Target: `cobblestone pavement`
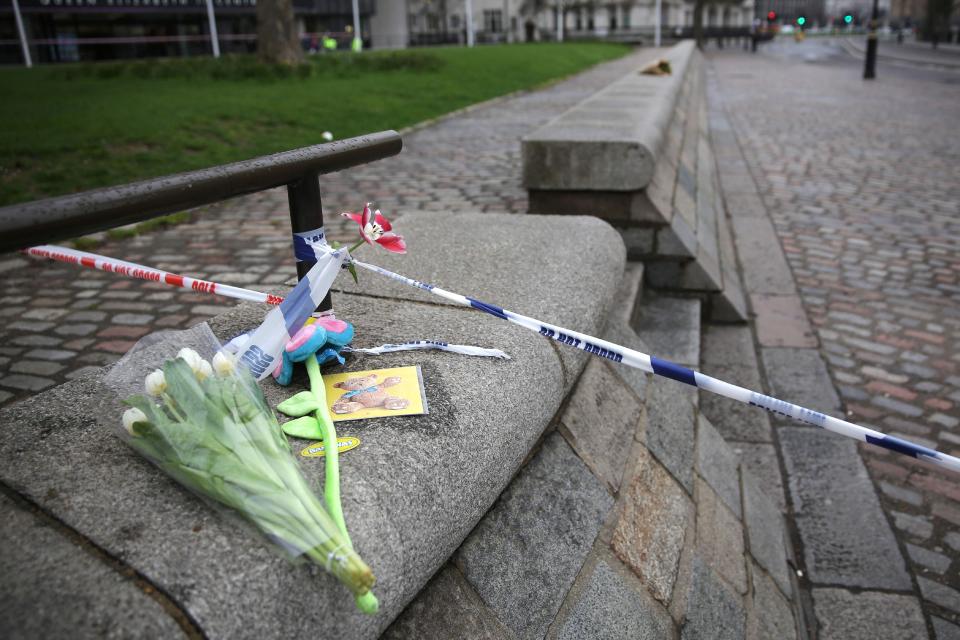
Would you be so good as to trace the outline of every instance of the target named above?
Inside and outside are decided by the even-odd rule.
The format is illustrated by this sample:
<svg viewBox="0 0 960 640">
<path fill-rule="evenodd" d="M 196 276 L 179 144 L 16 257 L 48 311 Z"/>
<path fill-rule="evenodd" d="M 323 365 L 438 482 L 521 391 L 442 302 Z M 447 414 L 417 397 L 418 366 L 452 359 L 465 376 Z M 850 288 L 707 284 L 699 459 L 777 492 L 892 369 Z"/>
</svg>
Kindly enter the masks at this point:
<svg viewBox="0 0 960 640">
<path fill-rule="evenodd" d="M 860 78 L 862 67 L 826 43 L 772 43 L 755 56 L 727 50 L 711 56 L 728 114 L 772 220 L 849 419 L 955 455 L 960 454 L 960 123 L 960 85 L 955 75 L 880 66 L 877 80 L 866 84 Z M 928 627 L 940 638 L 960 637 L 960 589 L 960 477 L 897 454 L 862 445 L 861 452 L 911 570 L 914 587 L 922 595 Z"/>
<path fill-rule="evenodd" d="M 365 199 L 373 201 L 390 216 L 420 209 L 453 216 L 459 211 L 526 212 L 527 198 L 520 184 L 519 137 L 568 108 L 636 63 L 653 55 L 650 49 L 596 67 L 542 90 L 481 105 L 404 135 L 404 150 L 399 156 L 321 178 L 321 190 L 329 236 L 341 240 L 354 237 L 352 229 L 336 212 L 357 209 Z M 232 301 L 56 263 L 6 254 L 0 260 L 0 406 L 62 383 L 89 368 L 114 362 L 142 336 L 154 330 L 185 328 L 221 312 Z M 290 245 L 286 192 L 282 189 L 236 199 L 198 212 L 191 222 L 122 240 L 108 241 L 94 249 L 98 253 L 215 281 L 261 290 L 280 284 L 295 275 Z M 409 238 L 410 250 L 417 251 L 416 238 Z"/>
</svg>

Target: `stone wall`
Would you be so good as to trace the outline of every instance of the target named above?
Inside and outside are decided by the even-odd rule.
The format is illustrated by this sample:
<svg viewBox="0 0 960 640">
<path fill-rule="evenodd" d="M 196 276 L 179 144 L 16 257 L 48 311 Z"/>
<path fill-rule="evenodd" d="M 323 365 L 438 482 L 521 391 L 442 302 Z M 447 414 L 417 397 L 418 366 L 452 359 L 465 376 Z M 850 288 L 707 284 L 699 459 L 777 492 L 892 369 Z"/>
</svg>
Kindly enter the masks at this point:
<svg viewBox="0 0 960 640">
<path fill-rule="evenodd" d="M 706 107 L 703 57 L 688 40 L 669 49 L 665 55 L 673 70 L 670 76 L 650 76 L 635 69 L 522 139 L 524 185 L 528 190 L 531 213 L 596 215 L 612 223 L 622 234 L 630 259 L 647 263 L 647 283 L 655 288 L 697 293 L 704 301 L 709 317 L 721 321 L 746 320 L 746 307 L 718 181 L 716 166 L 710 143 Z"/>
<path fill-rule="evenodd" d="M 566 403 L 519 474 L 443 568 L 385 634 L 385 638 L 626 638 L 781 639 L 797 637 L 797 593 L 783 518 L 776 504 L 698 408 L 697 390 L 598 359 L 590 360 Z M 633 266 L 622 281 L 619 297 L 629 302 L 612 313 L 603 337 L 648 353 L 649 349 L 633 327 L 643 267 Z M 697 354 L 700 334 L 698 311 L 694 326 L 683 326 L 687 336 L 674 335 L 674 342 L 696 341 L 688 353 Z"/>
</svg>

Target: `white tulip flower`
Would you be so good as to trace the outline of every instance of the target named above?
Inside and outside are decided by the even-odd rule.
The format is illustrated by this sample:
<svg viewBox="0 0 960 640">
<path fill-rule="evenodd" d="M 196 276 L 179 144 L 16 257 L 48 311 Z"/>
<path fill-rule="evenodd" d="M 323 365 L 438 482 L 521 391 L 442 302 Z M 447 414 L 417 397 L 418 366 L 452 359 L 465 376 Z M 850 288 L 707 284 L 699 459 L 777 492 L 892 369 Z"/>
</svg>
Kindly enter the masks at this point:
<svg viewBox="0 0 960 640">
<path fill-rule="evenodd" d="M 140 410 L 136 408 L 131 408 L 123 413 L 122 418 L 123 425 L 130 435 L 135 436 L 134 425 L 141 422 L 148 422 L 146 415 Z"/>
<path fill-rule="evenodd" d="M 322 139 L 325 141 L 332 141 L 334 137 L 332 133 L 328 131 L 324 131 L 321 135 Z"/>
<path fill-rule="evenodd" d="M 158 397 L 164 393 L 167 387 L 167 383 L 163 371 L 158 368 L 146 377 L 145 382 L 146 391 L 150 396 Z"/>
<path fill-rule="evenodd" d="M 223 351 L 219 351 L 214 356 L 212 360 L 212 366 L 214 370 L 219 376 L 224 377 L 231 375 L 235 368 L 234 359 L 232 355 Z"/>
<path fill-rule="evenodd" d="M 197 369 L 193 370 L 195 375 L 201 382 L 214 374 L 214 372 L 209 362 L 205 360 L 200 360 L 200 363 Z"/>
<path fill-rule="evenodd" d="M 183 348 L 178 352 L 177 357 L 183 359 L 194 372 L 196 373 L 200 367 L 200 363 L 203 360 L 197 352 L 189 348 Z"/>
</svg>

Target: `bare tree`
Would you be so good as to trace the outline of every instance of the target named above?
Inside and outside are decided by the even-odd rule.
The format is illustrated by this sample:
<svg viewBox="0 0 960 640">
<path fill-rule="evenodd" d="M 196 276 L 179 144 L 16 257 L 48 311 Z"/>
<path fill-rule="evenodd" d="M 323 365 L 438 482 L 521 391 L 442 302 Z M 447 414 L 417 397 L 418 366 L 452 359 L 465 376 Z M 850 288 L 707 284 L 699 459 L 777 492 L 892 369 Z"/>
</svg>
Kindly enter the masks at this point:
<svg viewBox="0 0 960 640">
<path fill-rule="evenodd" d="M 292 65 L 301 62 L 304 56 L 299 40 L 294 19 L 292 0 L 258 0 L 256 5 L 257 23 L 257 55 L 260 60 L 268 63 Z"/>
</svg>

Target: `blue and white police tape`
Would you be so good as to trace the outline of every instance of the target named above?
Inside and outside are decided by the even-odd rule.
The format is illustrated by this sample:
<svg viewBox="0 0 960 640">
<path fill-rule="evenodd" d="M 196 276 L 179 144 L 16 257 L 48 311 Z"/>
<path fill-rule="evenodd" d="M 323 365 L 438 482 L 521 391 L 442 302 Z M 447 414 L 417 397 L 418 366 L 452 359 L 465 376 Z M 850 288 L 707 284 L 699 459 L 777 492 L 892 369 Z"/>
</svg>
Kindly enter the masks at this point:
<svg viewBox="0 0 960 640">
<path fill-rule="evenodd" d="M 327 294 L 347 255 L 346 251 L 331 251 L 317 252 L 316 263 L 289 293 L 280 305 L 270 311 L 260 326 L 254 330 L 238 355 L 240 362 L 244 363 L 258 380 L 266 378 L 276 367 L 281 358 L 284 347 L 304 324 Z"/>
<path fill-rule="evenodd" d="M 469 306 L 521 326 L 556 341 L 601 357 L 671 379 L 744 403 L 748 404 L 861 441 L 960 472 L 960 459 L 946 454 L 781 400 L 757 393 L 703 374 L 677 364 L 581 333 L 560 327 L 532 318 L 395 273 L 384 268 L 357 260 L 351 256 L 349 260 L 356 266 L 382 275 L 464 306 Z"/>
</svg>

